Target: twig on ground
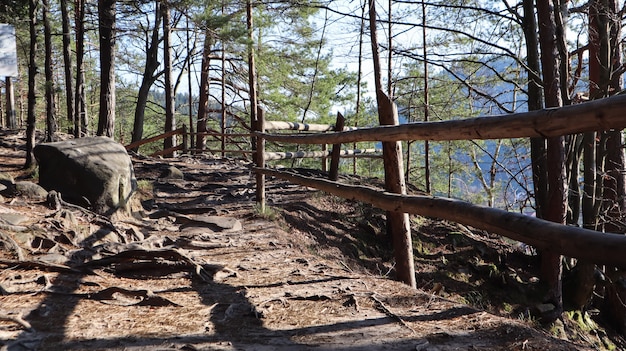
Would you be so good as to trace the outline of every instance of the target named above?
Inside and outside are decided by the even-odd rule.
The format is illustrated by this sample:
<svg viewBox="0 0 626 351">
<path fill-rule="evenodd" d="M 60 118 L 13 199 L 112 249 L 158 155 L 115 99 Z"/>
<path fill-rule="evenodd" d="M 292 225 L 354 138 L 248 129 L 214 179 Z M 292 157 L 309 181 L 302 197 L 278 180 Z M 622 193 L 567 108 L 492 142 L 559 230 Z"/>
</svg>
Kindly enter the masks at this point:
<svg viewBox="0 0 626 351">
<path fill-rule="evenodd" d="M 417 334 L 415 330 L 408 325 L 401 317 L 391 311 L 381 300 L 376 297 L 375 293 L 370 295 L 371 299 L 376 302 L 376 303 L 382 312 L 383 312 L 390 317 L 396 320 L 403 326 L 410 330 L 413 334 Z"/>
<path fill-rule="evenodd" d="M 347 271 L 351 273 L 353 273 L 353 270 L 349 267 L 342 261 L 339 261 L 339 262 L 346 270 Z"/>
</svg>

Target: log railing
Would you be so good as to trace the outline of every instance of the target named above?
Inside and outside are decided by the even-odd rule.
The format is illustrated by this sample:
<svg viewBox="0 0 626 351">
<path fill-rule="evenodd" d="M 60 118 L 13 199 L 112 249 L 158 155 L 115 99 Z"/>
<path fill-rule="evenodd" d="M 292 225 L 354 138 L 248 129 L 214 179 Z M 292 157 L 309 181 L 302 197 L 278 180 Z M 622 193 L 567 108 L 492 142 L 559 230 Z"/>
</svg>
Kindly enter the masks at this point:
<svg viewBox="0 0 626 351">
<path fill-rule="evenodd" d="M 182 136 L 181 143 L 171 148 L 160 150 L 149 155 L 154 156 L 170 155 L 176 151 L 199 153 L 211 153 L 223 155 L 227 153 L 238 154 L 255 154 L 256 150 L 242 149 L 235 150 L 222 148 L 218 149 L 201 149 L 189 148 L 188 138 L 192 135 L 199 136 L 227 137 L 231 138 L 238 137 L 249 138 L 253 135 L 249 133 L 226 133 L 208 132 L 188 133 L 185 124 L 181 128 L 137 141 L 125 146 L 126 150 L 134 150 L 143 145 L 159 141 L 172 136 L 178 135 Z M 311 158 L 318 158 L 323 160 L 332 157 L 332 151 L 327 150 L 324 143 L 321 151 L 290 151 L 264 152 L 265 160 L 277 160 Z M 266 121 L 264 124 L 270 126 L 269 130 L 310 131 L 323 132 L 336 130 L 335 125 L 327 124 L 317 124 L 297 123 L 277 121 Z M 353 157 L 376 158 L 381 157 L 381 149 L 367 148 L 366 149 L 344 150 L 335 150 L 339 157 Z M 344 127 L 344 131 L 355 130 L 358 128 L 352 127 Z"/>
<path fill-rule="evenodd" d="M 185 124 L 181 128 L 137 141 L 125 146 L 126 150 L 137 150 L 140 146 L 159 141 L 172 136 L 178 135 L 182 136 L 180 144 L 167 149 L 160 150 L 149 155 L 150 156 L 172 155 L 175 151 L 181 151 L 184 153 L 192 152 L 197 153 L 204 153 L 208 152 L 223 155 L 227 153 L 240 154 L 252 154 L 256 151 L 245 149 L 236 150 L 222 149 L 197 149 L 188 147 L 188 139 L 192 134 L 187 132 L 187 128 Z M 229 134 L 224 134 L 212 132 L 192 133 L 196 136 L 201 135 L 205 136 L 224 137 L 243 137 L 247 138 L 251 137 L 251 133 Z"/>
<path fill-rule="evenodd" d="M 455 120 L 404 124 L 396 126 L 386 126 L 366 128 L 342 132 L 334 132 L 316 135 L 310 134 L 296 134 L 292 135 L 268 134 L 262 135 L 266 140 L 304 144 L 329 144 L 365 141 L 396 141 L 419 140 L 439 141 L 448 140 L 471 140 L 502 139 L 536 137 L 552 137 L 580 133 L 590 131 L 600 131 L 612 129 L 626 129 L 626 94 L 604 99 L 591 101 L 580 104 L 567 106 L 561 108 L 545 109 L 530 112 Z"/>
<path fill-rule="evenodd" d="M 626 269 L 626 236 L 601 232 L 558 224 L 528 216 L 442 197 L 393 194 L 372 188 L 342 184 L 334 181 L 306 177 L 286 171 L 279 171 L 266 168 L 262 165 L 257 165 L 256 172 L 318 189 L 340 197 L 366 202 L 382 209 L 444 219 L 481 229 L 532 245 L 540 249 L 549 249 L 554 252 L 600 264 L 607 264 Z M 269 134 L 260 129 L 255 134 L 259 139 L 306 144 L 336 144 L 366 141 L 503 139 L 507 138 L 550 137 L 584 132 L 626 128 L 626 95 L 618 95 L 613 97 L 560 108 L 498 116 L 436 122 L 418 123 L 317 134 L 299 134 L 293 135 Z"/>
<path fill-rule="evenodd" d="M 186 152 L 187 150 L 187 144 L 186 140 L 187 130 L 185 124 L 182 127 L 175 130 L 171 131 L 152 137 L 144 139 L 137 141 L 125 146 L 126 150 L 133 150 L 137 149 L 141 146 L 150 143 L 158 141 L 170 137 L 177 135 L 182 135 L 183 137 L 182 144 L 166 149 L 156 152 L 150 155 L 151 156 L 169 155 L 175 153 L 173 152 L 182 150 Z"/>
</svg>

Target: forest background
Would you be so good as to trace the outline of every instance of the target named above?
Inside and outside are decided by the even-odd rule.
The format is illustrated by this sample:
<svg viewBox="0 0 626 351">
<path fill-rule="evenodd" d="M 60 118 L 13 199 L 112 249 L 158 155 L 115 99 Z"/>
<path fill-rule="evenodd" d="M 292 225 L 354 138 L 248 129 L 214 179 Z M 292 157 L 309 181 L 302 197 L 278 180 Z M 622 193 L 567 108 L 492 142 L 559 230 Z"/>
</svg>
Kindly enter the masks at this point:
<svg viewBox="0 0 626 351">
<path fill-rule="evenodd" d="M 55 140 L 58 130 L 78 136 L 109 135 L 124 144 L 186 125 L 194 132 L 210 131 L 232 137 L 195 136 L 195 151 L 229 148 L 233 150 L 252 150 L 251 140 L 238 134 L 250 132 L 251 100 L 256 100 L 266 113 L 266 119 L 308 123 L 333 123 L 338 109 L 347 117 L 346 124 L 359 127 L 378 125 L 377 108 L 370 77 L 369 18 L 372 2 L 344 1 L 102 1 L 0 1 L 0 21 L 16 26 L 20 76 L 5 81 L 5 93 L 15 85 L 17 113 L 3 121 L 6 128 L 27 127 L 29 151 L 36 142 L 34 130 L 43 130 L 47 141 Z M 385 92 L 395 101 L 402 122 L 434 121 L 504 114 L 572 104 L 614 95 L 621 91 L 624 4 L 610 0 L 574 1 L 514 1 L 474 0 L 434 1 L 391 0 L 376 4 L 379 32 L 384 34 L 378 47 L 383 58 Z M 478 141 L 404 142 L 406 182 L 433 194 L 464 199 L 474 203 L 528 213 L 543 218 L 602 231 L 624 233 L 625 185 L 623 131 L 613 131 L 557 138 Z M 568 268 L 580 274 L 568 299 L 573 308 L 587 307 L 594 289 L 594 264 L 572 261 Z M 340 172 L 383 177 L 381 159 L 343 160 Z M 561 271 L 561 256 L 544 255 L 543 271 Z M 602 268 L 615 286 L 624 278 L 621 269 Z M 547 295 L 560 312 L 560 284 L 554 284 Z M 622 303 L 616 314 L 622 316 L 621 325 L 626 328 L 626 306 Z M 318 161 L 299 160 L 298 166 L 317 166 Z M 285 151 L 286 145 L 268 144 L 267 149 Z M 25 166 L 35 163 L 28 151 Z M 625 294 L 624 285 L 612 294 Z M 163 147 L 176 143 L 168 137 Z M 281 161 L 291 167 L 297 162 Z M 360 147 L 377 147 L 374 142 Z"/>
<path fill-rule="evenodd" d="M 258 98 L 266 111 L 266 119 L 315 123 L 334 123 L 336 111 L 345 114 L 349 126 L 377 126 L 371 54 L 367 38 L 366 7 L 356 2 L 300 3 L 287 1 L 262 3 L 255 7 L 255 33 L 253 38 L 258 68 Z M 480 14 L 481 7 L 458 6 L 457 24 L 449 26 L 447 5 L 425 4 L 430 9 L 426 46 L 422 45 L 422 5 L 418 2 L 397 2 L 390 9 L 381 6 L 381 31 L 386 37 L 381 49 L 388 69 L 386 79 L 400 108 L 401 122 L 423 121 L 425 113 L 423 51 L 429 56 L 429 114 L 434 121 L 524 110 L 526 105 L 521 87 L 525 78 L 514 57 L 502 56 L 490 42 L 509 41 L 508 45 L 519 45 L 524 41 L 507 34 L 506 13 L 490 18 Z M 245 18 L 245 2 L 170 2 L 171 82 L 174 99 L 175 126 L 197 127 L 199 103 L 206 104 L 205 117 L 207 130 L 236 134 L 248 130 L 247 45 L 249 41 Z M 114 137 L 124 144 L 164 132 L 166 111 L 165 52 L 163 48 L 163 5 L 159 2 L 117 2 L 116 25 Z M 432 142 L 430 182 L 433 193 L 470 200 L 476 203 L 532 212 L 532 183 L 527 141 L 519 140 L 488 142 Z M 54 127 L 47 128 L 45 99 L 38 99 L 36 105 L 39 128 L 74 133 L 76 122 L 84 123 L 82 134 L 96 134 L 99 113 L 100 81 L 98 10 L 94 3 L 84 4 L 83 63 L 85 107 L 79 118 L 67 108 L 69 102 L 67 88 L 76 86 L 76 3 L 51 2 L 38 7 L 38 33 L 43 34 L 42 15 L 46 7 L 50 24 L 52 80 L 39 76 L 40 95 L 45 92 L 46 84 L 52 84 Z M 24 2 L 8 2 L 4 22 L 14 24 L 18 32 L 18 53 L 21 76 L 16 80 L 17 124 L 24 126 L 27 118 L 28 8 Z M 407 181 L 426 190 L 423 143 L 412 142 L 405 146 Z M 363 159 L 342 161 L 342 172 L 383 176 L 382 160 Z M 473 29 L 465 33 L 446 30 L 448 26 L 458 28 L 466 27 L 470 22 L 474 28 L 494 28 L 505 37 L 496 40 L 496 32 L 473 44 L 472 36 L 486 35 Z M 208 101 L 199 101 L 203 58 L 208 69 Z M 232 148 L 251 150 L 248 138 L 230 138 Z M 69 41 L 71 75 L 64 72 L 64 40 Z M 205 140 L 198 148 L 219 149 L 220 140 Z M 69 39 L 63 35 L 63 4 L 71 17 L 67 19 Z M 503 11 L 501 5 L 493 4 L 486 11 Z M 44 55 L 38 55 L 38 67 L 44 67 Z M 378 145 L 359 144 L 363 149 Z"/>
</svg>

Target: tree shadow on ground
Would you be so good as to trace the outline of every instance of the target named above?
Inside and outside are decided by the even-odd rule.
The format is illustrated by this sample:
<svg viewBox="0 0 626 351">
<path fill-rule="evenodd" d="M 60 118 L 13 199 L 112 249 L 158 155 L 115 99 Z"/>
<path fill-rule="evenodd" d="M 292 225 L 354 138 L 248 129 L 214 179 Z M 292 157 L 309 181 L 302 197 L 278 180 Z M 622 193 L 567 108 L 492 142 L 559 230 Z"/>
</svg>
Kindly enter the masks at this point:
<svg viewBox="0 0 626 351">
<path fill-rule="evenodd" d="M 195 277 L 191 277 L 191 286 L 185 291 L 192 291 L 198 294 L 203 305 L 210 307 L 210 315 L 198 314 L 197 318 L 206 318 L 207 322 L 205 332 L 201 334 L 159 337 L 134 335 L 130 329 L 127 336 L 109 337 L 105 335 L 95 339 L 83 340 L 78 339 L 68 340 L 68 320 L 82 299 L 88 299 L 89 295 L 72 293 L 79 289 L 85 275 L 75 272 L 66 272 L 59 275 L 40 304 L 24 319 L 32 325 L 33 330 L 26 332 L 14 342 L 5 345 L 7 351 L 42 350 L 198 350 L 342 350 L 375 350 L 379 347 L 386 350 L 404 350 L 417 344 L 424 339 L 414 338 L 364 341 L 362 330 L 398 324 L 393 317 L 383 317 L 345 322 L 278 330 L 270 330 L 263 325 L 263 316 L 246 297 L 246 287 L 240 287 L 213 281 L 208 281 Z M 300 338 L 310 338 L 312 342 L 303 343 L 293 340 Z M 74 255 L 83 259 L 88 256 L 84 251 Z M 314 284 L 318 281 L 304 281 L 299 284 Z M 449 318 L 459 314 L 451 313 Z M 338 332 L 341 338 L 335 339 Z"/>
</svg>

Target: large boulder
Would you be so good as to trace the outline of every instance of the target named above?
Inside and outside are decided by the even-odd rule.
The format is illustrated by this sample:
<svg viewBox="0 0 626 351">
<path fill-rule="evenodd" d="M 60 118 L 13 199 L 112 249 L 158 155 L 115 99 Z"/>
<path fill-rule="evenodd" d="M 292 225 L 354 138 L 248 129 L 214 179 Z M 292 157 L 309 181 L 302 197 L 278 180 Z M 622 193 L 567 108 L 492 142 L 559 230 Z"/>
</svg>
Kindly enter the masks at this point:
<svg viewBox="0 0 626 351">
<path fill-rule="evenodd" d="M 39 144 L 34 149 L 34 154 L 39 166 L 39 184 L 48 191 L 55 190 L 61 194 L 64 200 L 84 206 L 89 206 L 95 212 L 106 215 L 110 215 L 120 208 L 127 209 L 127 205 L 137 185 L 131 160 L 126 150 L 122 145 L 107 137 L 89 137 L 57 142 Z"/>
</svg>

